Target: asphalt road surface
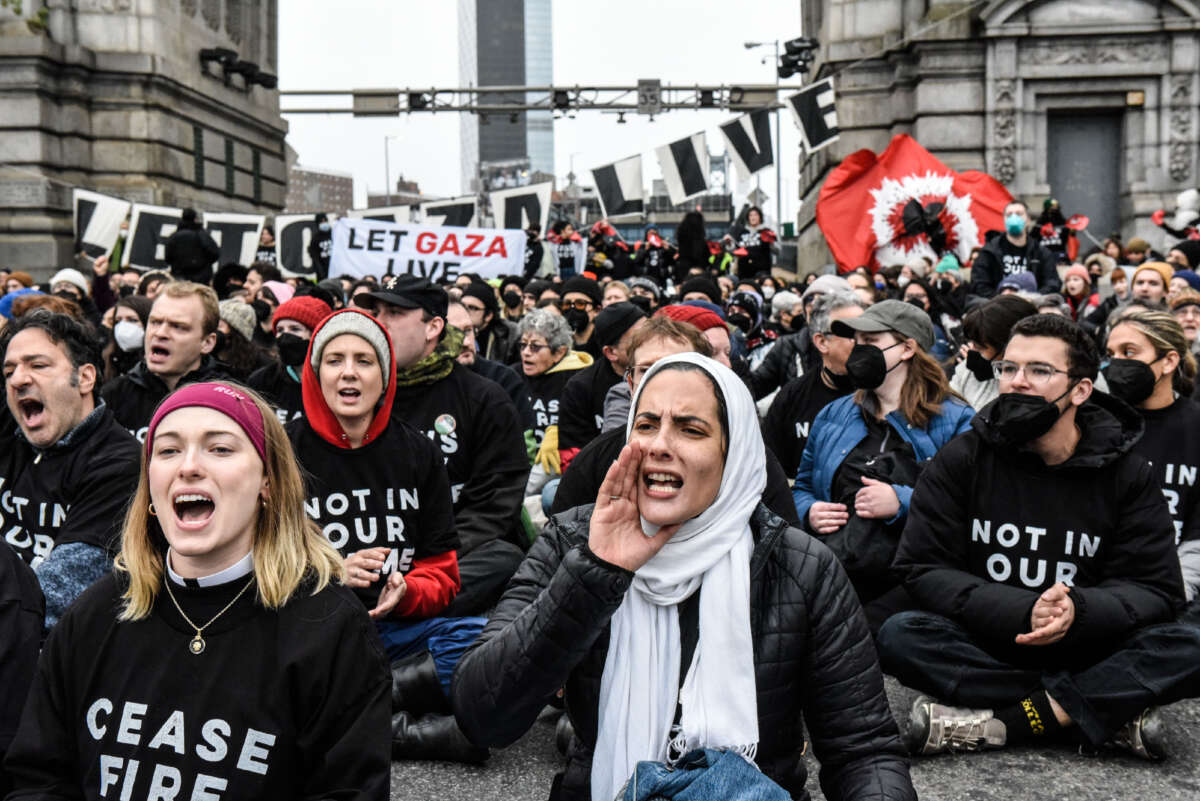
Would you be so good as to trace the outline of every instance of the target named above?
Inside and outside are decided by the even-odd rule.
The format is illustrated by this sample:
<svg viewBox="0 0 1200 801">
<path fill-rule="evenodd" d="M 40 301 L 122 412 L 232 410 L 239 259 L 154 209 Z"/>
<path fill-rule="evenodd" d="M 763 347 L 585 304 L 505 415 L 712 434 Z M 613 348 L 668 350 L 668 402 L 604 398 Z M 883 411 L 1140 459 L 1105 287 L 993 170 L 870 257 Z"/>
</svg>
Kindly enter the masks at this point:
<svg viewBox="0 0 1200 801">
<path fill-rule="evenodd" d="M 1042 749 L 1014 747 L 986 753 L 951 755 L 913 760 L 912 775 L 919 797 L 931 801 L 991 801 L 1069 799 L 1073 801 L 1100 801 L 1108 799 L 1141 799 L 1197 801 L 1200 791 L 1200 700 L 1189 700 L 1164 709 L 1170 755 L 1163 762 L 1151 763 L 1117 753 L 1088 758 L 1065 746 Z M 548 709 L 522 739 L 507 749 L 494 751 L 487 765 L 478 767 L 432 762 L 393 762 L 392 801 L 543 801 L 562 761 L 553 742 L 558 713 Z M 894 714 L 903 720 L 915 694 L 888 678 L 887 687 Z M 815 799 L 824 799 L 817 780 L 817 763 L 809 754 L 809 791 Z"/>
</svg>

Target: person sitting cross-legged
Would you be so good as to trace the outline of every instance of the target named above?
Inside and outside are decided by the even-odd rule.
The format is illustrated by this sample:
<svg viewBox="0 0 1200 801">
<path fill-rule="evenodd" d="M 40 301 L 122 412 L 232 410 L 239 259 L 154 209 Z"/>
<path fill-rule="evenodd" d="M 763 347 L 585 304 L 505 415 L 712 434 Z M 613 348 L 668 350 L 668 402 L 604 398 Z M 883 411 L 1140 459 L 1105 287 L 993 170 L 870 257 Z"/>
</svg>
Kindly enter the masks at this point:
<svg viewBox="0 0 1200 801">
<path fill-rule="evenodd" d="M 344 559 L 345 581 L 366 608 L 392 665 L 392 758 L 441 759 L 476 763 L 489 755 L 467 743 L 450 715 L 447 697 L 454 666 L 486 622 L 478 617 L 449 618 L 443 614 L 461 587 L 450 485 L 439 449 L 425 435 L 391 415 L 396 389 L 392 344 L 383 325 L 360 309 L 344 309 L 316 324 L 302 369 L 304 415 L 286 428 L 296 455 L 306 474 L 306 511 Z"/>
<path fill-rule="evenodd" d="M 993 748 L 1016 742 L 1040 742 L 1074 735 L 1090 750 L 1110 742 L 1146 759 L 1162 756 L 1164 730 L 1155 707 L 1200 693 L 1200 628 L 1172 623 L 1185 600 L 1174 532 L 1153 468 L 1131 449 L 1142 434 L 1142 418 L 1123 403 L 1093 389 L 1099 358 L 1093 340 L 1077 325 L 1056 315 L 1034 315 L 1016 323 L 1001 358 L 992 363 L 1002 394 L 973 419 L 972 430 L 946 444 L 924 468 L 915 489 L 894 565 L 919 609 L 893 615 L 881 627 L 876 640 L 883 668 L 905 684 L 932 695 L 915 700 L 906 732 L 911 751 L 922 753 Z"/>
</svg>

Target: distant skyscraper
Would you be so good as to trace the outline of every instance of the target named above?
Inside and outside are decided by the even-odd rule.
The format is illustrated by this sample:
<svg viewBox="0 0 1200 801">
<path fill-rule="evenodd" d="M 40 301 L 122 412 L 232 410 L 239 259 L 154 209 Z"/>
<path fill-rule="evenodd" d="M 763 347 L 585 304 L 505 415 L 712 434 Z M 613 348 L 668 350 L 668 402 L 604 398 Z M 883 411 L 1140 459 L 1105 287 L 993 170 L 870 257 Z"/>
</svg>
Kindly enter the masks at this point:
<svg viewBox="0 0 1200 801">
<path fill-rule="evenodd" d="M 459 0 L 458 12 L 460 76 L 463 86 L 548 86 L 553 82 L 551 0 Z M 554 173 L 553 121 L 551 111 L 519 113 L 514 121 L 507 115 L 490 114 L 486 120 L 477 115 L 463 115 L 460 124 L 463 191 L 474 191 L 480 163 L 528 159 L 531 171 Z"/>
</svg>

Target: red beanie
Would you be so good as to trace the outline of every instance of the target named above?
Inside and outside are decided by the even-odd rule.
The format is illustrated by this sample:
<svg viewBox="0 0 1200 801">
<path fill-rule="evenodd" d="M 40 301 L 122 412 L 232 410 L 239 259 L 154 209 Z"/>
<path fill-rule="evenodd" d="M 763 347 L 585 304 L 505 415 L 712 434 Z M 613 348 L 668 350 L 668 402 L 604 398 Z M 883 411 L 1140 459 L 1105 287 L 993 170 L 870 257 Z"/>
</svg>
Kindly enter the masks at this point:
<svg viewBox="0 0 1200 801">
<path fill-rule="evenodd" d="M 333 312 L 327 304 L 314 296 L 297 296 L 279 305 L 272 317 L 273 332 L 281 320 L 288 319 L 294 320 L 307 327 L 310 331 L 314 331 L 319 323 Z"/>
<path fill-rule="evenodd" d="M 662 315 L 674 320 L 692 324 L 702 332 L 709 329 L 719 327 L 726 327 L 724 322 L 714 311 L 697 306 L 682 304 L 666 306 L 657 311 L 655 315 Z"/>
</svg>

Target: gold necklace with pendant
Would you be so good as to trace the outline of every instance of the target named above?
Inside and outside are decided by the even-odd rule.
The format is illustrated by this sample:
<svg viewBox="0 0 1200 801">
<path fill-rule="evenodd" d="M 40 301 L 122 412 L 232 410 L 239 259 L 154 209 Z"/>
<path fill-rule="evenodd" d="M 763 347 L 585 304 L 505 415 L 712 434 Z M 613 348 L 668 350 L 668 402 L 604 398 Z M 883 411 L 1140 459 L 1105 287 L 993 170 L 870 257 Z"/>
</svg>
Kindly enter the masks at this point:
<svg viewBox="0 0 1200 801">
<path fill-rule="evenodd" d="M 178 612 L 189 625 L 196 630 L 195 636 L 189 641 L 188 648 L 193 655 L 200 655 L 205 649 L 206 643 L 202 635 L 203 630 L 207 628 L 233 606 L 236 602 L 249 588 L 254 582 L 253 575 L 247 583 L 227 605 L 202 626 L 198 626 L 187 616 L 178 603 L 170 587 L 171 581 L 168 577 L 164 582 L 169 596 Z"/>
</svg>

